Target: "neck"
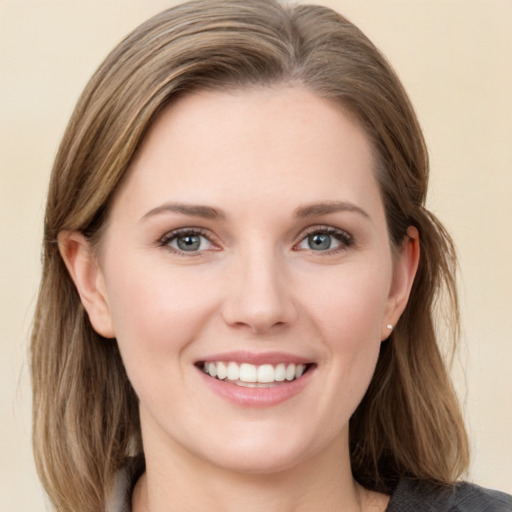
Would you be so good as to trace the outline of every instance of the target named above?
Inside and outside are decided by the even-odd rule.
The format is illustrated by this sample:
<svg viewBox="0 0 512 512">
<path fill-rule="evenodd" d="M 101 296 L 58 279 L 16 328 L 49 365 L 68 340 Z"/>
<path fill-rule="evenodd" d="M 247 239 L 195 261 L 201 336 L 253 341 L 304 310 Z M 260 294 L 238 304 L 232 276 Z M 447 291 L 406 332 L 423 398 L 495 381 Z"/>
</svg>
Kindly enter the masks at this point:
<svg viewBox="0 0 512 512">
<path fill-rule="evenodd" d="M 229 512 L 259 512 L 266 511 L 286 512 L 335 511 L 358 512 L 369 510 L 384 510 L 387 502 L 387 497 L 366 491 L 356 484 L 351 474 L 347 439 L 337 439 L 324 451 L 289 468 L 276 471 L 253 473 L 244 473 L 219 467 L 176 450 L 152 452 L 150 447 L 146 447 L 146 472 L 138 482 L 133 495 L 133 512 L 169 512 L 187 510 L 205 510 Z"/>
</svg>

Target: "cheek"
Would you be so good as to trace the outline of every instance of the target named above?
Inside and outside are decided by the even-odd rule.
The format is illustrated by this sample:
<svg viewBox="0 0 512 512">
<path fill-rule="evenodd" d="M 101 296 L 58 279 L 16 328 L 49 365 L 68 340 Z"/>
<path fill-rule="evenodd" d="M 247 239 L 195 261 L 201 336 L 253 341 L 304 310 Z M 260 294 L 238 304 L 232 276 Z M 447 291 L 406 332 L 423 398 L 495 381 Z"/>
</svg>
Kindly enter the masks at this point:
<svg viewBox="0 0 512 512">
<path fill-rule="evenodd" d="M 333 347 L 345 348 L 349 351 L 361 349 L 368 343 L 380 343 L 380 336 L 383 318 L 386 310 L 390 281 L 390 272 L 383 266 L 377 270 L 369 264 L 360 268 L 341 269 L 337 275 L 326 275 L 324 279 L 317 275 L 315 279 L 315 287 L 318 291 L 310 300 L 310 311 L 315 321 L 321 328 L 326 338 Z"/>
<path fill-rule="evenodd" d="M 181 381 L 182 375 L 182 363 L 186 359 L 187 349 L 196 340 L 215 307 L 215 297 L 210 293 L 205 293 L 204 284 L 201 280 L 186 278 L 182 272 L 174 270 L 171 277 L 169 270 L 165 265 L 146 267 L 147 265 L 117 261 L 109 274 L 110 279 L 107 285 L 111 312 L 120 353 L 130 381 L 142 405 L 152 410 L 170 411 L 173 404 L 183 398 Z M 166 390 L 165 399 L 162 399 L 162 390 Z"/>
<path fill-rule="evenodd" d="M 328 293 L 317 294 L 310 310 L 324 343 L 324 363 L 332 380 L 332 389 L 338 389 L 340 400 L 336 402 L 339 414 L 344 417 L 347 412 L 353 412 L 364 395 L 373 375 L 381 346 L 381 329 L 386 306 L 391 277 L 385 266 L 379 266 L 377 271 L 365 271 L 365 266 L 357 272 L 355 268 L 350 272 L 344 272 L 337 276 L 335 283 L 331 283 Z"/>
<path fill-rule="evenodd" d="M 110 308 L 117 340 L 125 358 L 135 358 L 141 361 L 152 359 L 162 364 L 169 359 L 160 358 L 166 353 L 176 354 L 193 341 L 194 337 L 215 308 L 218 301 L 212 290 L 205 289 L 205 281 L 199 277 L 191 279 L 189 269 L 173 269 L 172 275 L 167 265 L 150 265 L 137 262 L 119 262 L 111 267 L 110 279 L 107 285 Z"/>
</svg>

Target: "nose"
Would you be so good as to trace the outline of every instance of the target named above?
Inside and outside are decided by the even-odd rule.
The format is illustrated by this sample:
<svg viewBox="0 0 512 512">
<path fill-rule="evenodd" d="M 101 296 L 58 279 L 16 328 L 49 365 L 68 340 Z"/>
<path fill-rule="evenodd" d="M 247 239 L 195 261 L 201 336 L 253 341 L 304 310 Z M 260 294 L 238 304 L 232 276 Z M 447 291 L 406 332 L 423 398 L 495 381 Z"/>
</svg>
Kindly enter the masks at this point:
<svg viewBox="0 0 512 512">
<path fill-rule="evenodd" d="M 244 328 L 254 333 L 263 334 L 291 324 L 298 316 L 296 305 L 294 301 L 292 284 L 286 264 L 275 255 L 259 251 L 250 253 L 245 257 L 238 257 L 230 270 L 230 274 L 226 283 L 226 293 L 223 308 L 224 321 L 230 326 L 238 328 Z"/>
</svg>

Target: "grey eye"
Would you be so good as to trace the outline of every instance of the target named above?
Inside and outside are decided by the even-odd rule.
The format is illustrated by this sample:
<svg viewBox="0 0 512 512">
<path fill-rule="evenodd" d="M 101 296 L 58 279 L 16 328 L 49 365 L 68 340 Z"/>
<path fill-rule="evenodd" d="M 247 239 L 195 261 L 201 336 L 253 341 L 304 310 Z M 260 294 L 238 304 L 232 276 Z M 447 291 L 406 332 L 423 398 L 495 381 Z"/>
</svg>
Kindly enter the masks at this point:
<svg viewBox="0 0 512 512">
<path fill-rule="evenodd" d="M 185 235 L 177 237 L 176 241 L 179 249 L 185 251 L 195 251 L 199 249 L 201 244 L 201 237 L 198 235 Z"/>
<path fill-rule="evenodd" d="M 308 236 L 307 239 L 308 248 L 317 251 L 322 251 L 330 249 L 332 244 L 332 236 L 328 234 L 324 233 L 313 233 Z"/>
<path fill-rule="evenodd" d="M 199 251 L 206 250 L 210 248 L 211 244 L 207 238 L 199 233 L 189 232 L 190 233 L 176 234 L 172 235 L 169 240 L 164 243 L 174 249 L 178 251 L 185 252 L 195 252 Z"/>
<path fill-rule="evenodd" d="M 327 227 L 312 231 L 307 234 L 304 237 L 296 247 L 298 249 L 320 252 L 333 253 L 344 248 L 347 248 L 353 244 L 352 238 L 348 233 L 335 228 Z"/>
</svg>

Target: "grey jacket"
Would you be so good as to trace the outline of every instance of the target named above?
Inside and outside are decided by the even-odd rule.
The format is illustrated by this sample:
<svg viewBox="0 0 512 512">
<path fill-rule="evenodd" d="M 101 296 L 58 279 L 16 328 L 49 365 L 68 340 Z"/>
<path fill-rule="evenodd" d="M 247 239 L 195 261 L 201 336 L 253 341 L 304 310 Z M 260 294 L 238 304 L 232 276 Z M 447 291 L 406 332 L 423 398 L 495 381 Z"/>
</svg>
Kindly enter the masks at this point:
<svg viewBox="0 0 512 512">
<path fill-rule="evenodd" d="M 498 491 L 483 488 L 473 484 L 461 482 L 452 487 L 446 488 L 441 488 L 430 483 L 422 481 L 402 479 L 399 483 L 394 492 L 385 512 L 512 512 L 512 496 Z"/>
<path fill-rule="evenodd" d="M 498 491 L 483 488 L 473 484 L 462 482 L 448 488 L 436 486 L 428 482 L 423 481 L 402 479 L 397 486 L 385 512 L 512 512 L 512 496 Z M 131 495 L 136 481 L 144 469 L 143 463 L 135 462 L 125 468 L 125 470 L 119 473 L 105 512 L 131 512 Z"/>
</svg>

